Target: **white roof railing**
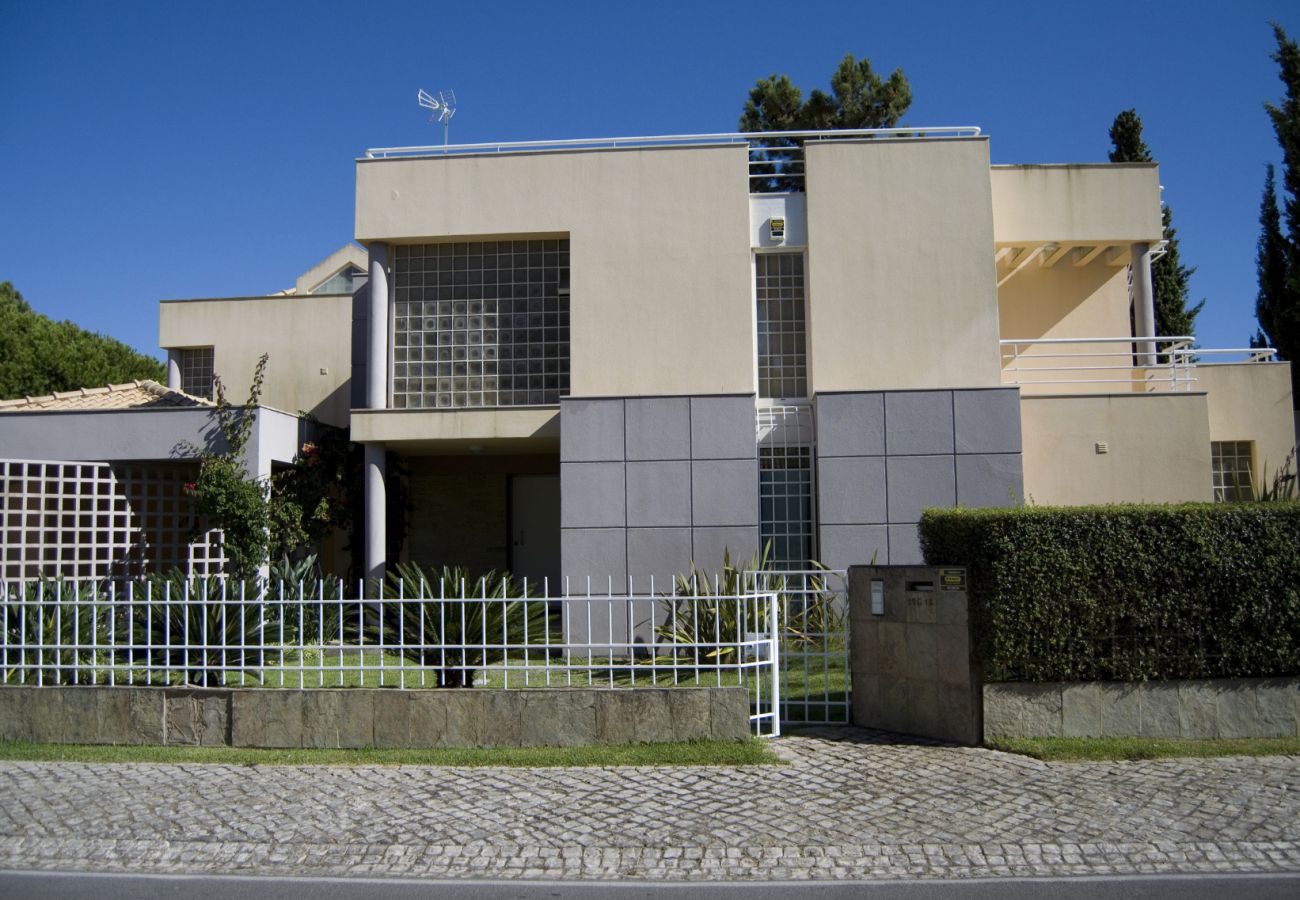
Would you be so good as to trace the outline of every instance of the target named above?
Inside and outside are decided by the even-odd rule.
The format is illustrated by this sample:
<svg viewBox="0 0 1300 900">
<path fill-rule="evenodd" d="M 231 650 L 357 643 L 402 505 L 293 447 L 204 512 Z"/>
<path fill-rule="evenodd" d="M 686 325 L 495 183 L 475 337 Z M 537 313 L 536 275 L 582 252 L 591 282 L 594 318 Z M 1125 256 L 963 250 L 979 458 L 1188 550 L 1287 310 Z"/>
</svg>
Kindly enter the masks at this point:
<svg viewBox="0 0 1300 900">
<path fill-rule="evenodd" d="M 939 126 L 935 127 L 907 127 L 864 129 L 835 129 L 614 137 L 418 146 L 370 148 L 365 151 L 364 159 L 380 159 L 396 157 L 445 156 L 487 153 L 508 153 L 587 149 L 601 149 L 748 143 L 771 140 L 804 141 L 849 139 L 904 139 L 969 138 L 981 136 L 979 126 Z"/>
</svg>

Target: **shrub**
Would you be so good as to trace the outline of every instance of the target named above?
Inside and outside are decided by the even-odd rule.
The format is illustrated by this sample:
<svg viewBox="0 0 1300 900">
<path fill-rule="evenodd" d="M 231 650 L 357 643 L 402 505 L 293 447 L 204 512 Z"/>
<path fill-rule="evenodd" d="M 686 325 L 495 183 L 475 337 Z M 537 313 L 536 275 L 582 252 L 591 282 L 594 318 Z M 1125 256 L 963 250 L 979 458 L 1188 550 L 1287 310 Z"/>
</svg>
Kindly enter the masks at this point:
<svg viewBox="0 0 1300 900">
<path fill-rule="evenodd" d="M 1300 675 L 1300 503 L 1255 504 L 1245 503 L 926 511 L 921 522 L 921 541 L 928 564 L 967 566 L 974 645 L 988 681 L 1123 680 Z"/>
<path fill-rule="evenodd" d="M 93 648 L 96 635 L 102 642 L 107 631 L 109 605 L 96 594 L 93 585 L 68 581 L 41 580 L 20 585 L 0 586 L 0 622 L 3 628 L 4 651 L 2 665 L 2 682 L 33 684 L 92 684 L 96 655 Z"/>
<path fill-rule="evenodd" d="M 363 628 L 368 640 L 398 646 L 405 659 L 437 670 L 438 687 L 471 687 L 475 671 L 504 660 L 509 653 L 528 647 L 542 650 L 550 645 L 549 601 L 526 594 L 523 580 L 493 571 L 473 579 L 465 568 L 449 567 L 427 572 L 417 565 L 408 563 L 395 566 L 384 588 L 385 599 L 376 608 Z"/>
</svg>

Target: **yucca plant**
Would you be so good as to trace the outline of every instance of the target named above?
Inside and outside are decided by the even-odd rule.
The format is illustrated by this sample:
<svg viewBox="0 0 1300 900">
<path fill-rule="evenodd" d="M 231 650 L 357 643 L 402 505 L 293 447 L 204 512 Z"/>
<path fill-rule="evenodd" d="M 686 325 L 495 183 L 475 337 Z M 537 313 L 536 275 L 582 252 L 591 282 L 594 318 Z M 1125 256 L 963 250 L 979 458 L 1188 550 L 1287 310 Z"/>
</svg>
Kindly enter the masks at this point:
<svg viewBox="0 0 1300 900">
<path fill-rule="evenodd" d="M 147 664 L 152 672 L 167 670 L 180 673 L 186 684 L 212 687 L 224 685 L 226 673 L 257 667 L 264 658 L 263 641 L 276 633 L 262 584 L 188 576 L 178 570 L 150 578 L 145 584 L 137 585 L 128 603 L 118 603 L 119 633 L 130 634 L 130 643 L 117 649 L 119 660 L 135 665 Z"/>
<path fill-rule="evenodd" d="M 279 639 L 278 623 L 283 621 L 283 639 L 287 642 L 299 642 L 307 645 L 338 640 L 342 634 L 344 614 L 336 600 L 341 596 L 342 582 L 337 576 L 323 572 L 314 554 L 292 561 L 286 557 L 270 567 L 266 593 L 268 598 L 267 626 L 276 625 L 275 638 Z"/>
<path fill-rule="evenodd" d="M 828 634 L 846 630 L 846 609 L 838 593 L 830 585 L 830 570 L 820 562 L 812 561 L 810 567 L 821 573 L 808 578 L 805 590 L 785 592 L 786 586 L 783 576 L 777 577 L 775 586 L 769 588 L 781 594 L 781 607 L 783 611 L 782 631 L 784 639 L 794 645 L 810 646 L 824 643 Z"/>
<path fill-rule="evenodd" d="M 474 671 L 504 660 L 508 653 L 525 645 L 541 650 L 548 645 L 549 616 L 547 599 L 529 596 L 522 580 L 496 570 L 474 578 L 463 567 L 446 567 L 426 572 L 418 564 L 398 564 L 388 576 L 380 611 L 373 612 L 364 630 L 367 640 L 381 640 L 411 662 L 436 670 L 438 687 L 463 687 L 472 685 Z"/>
<path fill-rule="evenodd" d="M 3 618 L 3 679 L 4 683 L 49 684 L 91 684 L 95 682 L 96 643 L 107 643 L 109 606 L 97 595 L 92 584 L 43 579 L 19 585 L 0 587 L 0 614 Z"/>
<path fill-rule="evenodd" d="M 784 581 L 777 575 L 762 576 L 770 570 L 769 543 L 760 554 L 756 552 L 746 567 L 734 566 L 728 548 L 724 548 L 723 563 L 720 572 L 711 573 L 693 563 L 690 572 L 676 574 L 674 595 L 669 600 L 671 605 L 664 623 L 655 629 L 656 636 L 665 643 L 673 645 L 689 645 L 679 651 L 694 658 L 710 661 L 710 666 L 738 664 L 737 644 L 744 639 L 746 633 L 767 631 L 768 625 L 767 603 L 756 603 L 740 598 L 753 593 L 755 585 L 746 581 L 746 571 L 759 573 L 758 586 L 767 591 L 780 591 Z"/>
</svg>

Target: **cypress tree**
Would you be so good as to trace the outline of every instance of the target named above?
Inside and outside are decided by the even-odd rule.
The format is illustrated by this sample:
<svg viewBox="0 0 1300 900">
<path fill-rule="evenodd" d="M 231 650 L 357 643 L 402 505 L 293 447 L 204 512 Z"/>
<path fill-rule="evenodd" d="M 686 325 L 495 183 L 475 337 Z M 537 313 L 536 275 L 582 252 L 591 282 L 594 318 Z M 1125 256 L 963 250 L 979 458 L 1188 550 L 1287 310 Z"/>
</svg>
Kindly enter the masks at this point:
<svg viewBox="0 0 1300 900">
<path fill-rule="evenodd" d="M 1279 77 L 1284 86 L 1284 97 L 1279 105 L 1264 103 L 1282 151 L 1282 204 L 1279 209 L 1274 173 L 1271 164 L 1267 169 L 1265 189 L 1261 205 L 1261 232 L 1257 254 L 1259 285 L 1256 308 L 1260 329 L 1254 341 L 1257 345 L 1268 344 L 1275 348 L 1281 358 L 1292 362 L 1293 403 L 1300 409 L 1300 49 L 1278 24 L 1272 26 L 1279 47 L 1270 57 L 1279 65 Z"/>
<path fill-rule="evenodd" d="M 1182 265 L 1176 230 L 1173 226 L 1171 209 L 1166 203 L 1162 209 L 1163 236 L 1166 243 L 1165 252 L 1152 263 L 1152 278 L 1154 297 L 1156 334 L 1161 336 L 1194 335 L 1194 320 L 1204 306 L 1204 300 L 1188 309 L 1188 281 L 1196 269 Z M 1153 156 L 1142 138 L 1142 122 L 1135 109 L 1128 109 L 1117 115 L 1109 131 L 1112 147 L 1109 157 L 1111 162 L 1154 162 Z"/>
</svg>

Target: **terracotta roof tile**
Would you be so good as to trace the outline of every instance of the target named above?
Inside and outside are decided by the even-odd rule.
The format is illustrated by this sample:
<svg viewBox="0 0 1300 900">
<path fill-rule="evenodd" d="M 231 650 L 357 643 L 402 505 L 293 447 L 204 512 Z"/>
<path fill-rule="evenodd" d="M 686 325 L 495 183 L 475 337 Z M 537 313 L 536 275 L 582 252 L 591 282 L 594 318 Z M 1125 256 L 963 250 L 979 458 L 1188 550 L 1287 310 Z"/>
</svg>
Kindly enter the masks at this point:
<svg viewBox="0 0 1300 900">
<path fill-rule="evenodd" d="M 0 401 L 0 413 L 36 411 L 78 411 L 155 408 L 213 407 L 213 401 L 172 390 L 151 380 L 145 380 L 94 388 L 86 388 L 49 395 Z"/>
</svg>

